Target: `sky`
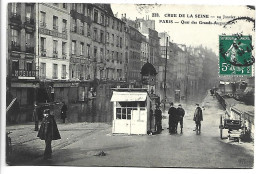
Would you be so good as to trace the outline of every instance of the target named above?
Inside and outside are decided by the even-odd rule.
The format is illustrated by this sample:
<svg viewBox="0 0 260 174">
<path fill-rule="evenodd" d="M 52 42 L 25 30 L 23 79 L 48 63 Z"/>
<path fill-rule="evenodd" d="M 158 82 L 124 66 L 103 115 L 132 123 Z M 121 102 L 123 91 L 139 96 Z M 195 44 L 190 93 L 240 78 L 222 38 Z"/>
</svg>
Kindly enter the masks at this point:
<svg viewBox="0 0 260 174">
<path fill-rule="evenodd" d="M 199 24 L 200 21 L 205 22 L 226 22 L 236 17 L 243 16 L 247 16 L 255 18 L 255 10 L 250 10 L 245 6 L 231 6 L 187 5 L 175 5 L 171 4 L 155 5 L 146 5 L 141 7 L 134 4 L 111 4 L 112 9 L 119 19 L 121 15 L 126 13 L 126 17 L 131 19 L 142 18 L 146 19 L 148 18 L 156 21 L 156 30 L 159 32 L 168 32 L 170 35 L 170 40 L 175 43 L 182 44 L 189 46 L 198 46 L 200 45 L 212 49 L 217 55 L 218 51 L 219 35 L 225 34 L 230 35 L 238 33 L 242 33 L 244 35 L 254 35 L 255 31 L 253 31 L 253 24 L 246 21 L 240 21 L 235 24 L 227 26 L 225 29 L 223 26 L 210 24 Z M 158 13 L 160 17 L 153 17 L 151 13 Z M 165 20 L 172 20 L 173 23 L 165 23 Z M 173 15 L 173 17 L 164 17 L 169 14 Z M 181 24 L 185 21 L 190 23 L 188 24 Z M 191 24 L 192 21 L 197 22 L 197 24 Z M 230 18 L 222 18 L 227 15 Z M 181 16 L 186 15 L 183 17 L 179 17 Z"/>
</svg>

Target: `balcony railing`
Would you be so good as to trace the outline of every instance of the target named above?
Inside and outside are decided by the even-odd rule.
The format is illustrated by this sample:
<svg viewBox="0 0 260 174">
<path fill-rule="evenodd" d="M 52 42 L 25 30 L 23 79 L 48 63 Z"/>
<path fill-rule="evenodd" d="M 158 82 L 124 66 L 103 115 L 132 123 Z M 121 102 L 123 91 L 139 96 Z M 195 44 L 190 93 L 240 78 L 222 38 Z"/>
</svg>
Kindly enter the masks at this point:
<svg viewBox="0 0 260 174">
<path fill-rule="evenodd" d="M 67 54 L 66 53 L 62 53 L 62 59 L 67 59 Z"/>
<path fill-rule="evenodd" d="M 58 51 L 53 51 L 53 57 L 56 58 L 58 57 Z"/>
<path fill-rule="evenodd" d="M 20 15 L 16 13 L 12 13 L 10 19 L 12 22 L 20 24 L 22 23 L 21 20 L 21 15 Z"/>
<path fill-rule="evenodd" d="M 46 26 L 46 22 L 40 21 L 40 27 L 41 27 L 45 28 Z"/>
<path fill-rule="evenodd" d="M 33 18 L 28 17 L 27 16 L 25 20 L 27 21 L 24 23 L 34 25 L 34 23 L 35 23 Z"/>
<path fill-rule="evenodd" d="M 46 49 L 42 49 L 41 51 L 41 55 L 42 57 L 46 57 Z"/>
<path fill-rule="evenodd" d="M 54 30 L 58 30 L 58 26 L 55 26 L 54 24 L 53 28 Z"/>
<path fill-rule="evenodd" d="M 34 47 L 31 47 L 27 46 L 26 48 L 26 52 L 29 53 L 34 53 Z"/>
<path fill-rule="evenodd" d="M 52 78 L 54 79 L 58 79 L 58 76 L 57 75 L 53 75 Z"/>
<path fill-rule="evenodd" d="M 21 51 L 21 47 L 17 42 L 13 42 L 12 40 L 11 45 L 11 50 L 14 51 Z"/>
<path fill-rule="evenodd" d="M 24 78 L 29 77 L 36 77 L 36 70 L 13 70 L 12 75 L 12 77 L 26 77 Z"/>
</svg>

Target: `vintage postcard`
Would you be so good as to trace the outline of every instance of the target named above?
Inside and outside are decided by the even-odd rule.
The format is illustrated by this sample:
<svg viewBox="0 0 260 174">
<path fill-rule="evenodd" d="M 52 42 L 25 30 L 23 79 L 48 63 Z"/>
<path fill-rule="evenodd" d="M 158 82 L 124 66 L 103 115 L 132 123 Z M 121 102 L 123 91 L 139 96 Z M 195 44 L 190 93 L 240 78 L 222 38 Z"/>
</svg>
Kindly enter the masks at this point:
<svg viewBox="0 0 260 174">
<path fill-rule="evenodd" d="M 67 1 L 56 3 L 27 1 L 29 2 L 6 2 L 6 27 L 3 31 L 6 35 L 5 49 L 6 55 L 6 95 L 5 124 L 5 165 L 9 167 L 16 166 L 57 166 L 90 167 L 200 168 L 229 168 L 250 169 L 254 168 L 255 96 L 255 6 L 250 4 L 246 5 L 200 5 L 178 4 L 96 3 L 85 1 L 73 3 Z"/>
</svg>

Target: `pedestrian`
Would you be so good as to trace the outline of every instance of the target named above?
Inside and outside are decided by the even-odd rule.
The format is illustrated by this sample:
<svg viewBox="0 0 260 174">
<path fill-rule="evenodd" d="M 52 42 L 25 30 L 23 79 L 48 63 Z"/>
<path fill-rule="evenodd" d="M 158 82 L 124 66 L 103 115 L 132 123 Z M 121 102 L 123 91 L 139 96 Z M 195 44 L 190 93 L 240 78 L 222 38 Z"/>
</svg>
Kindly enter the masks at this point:
<svg viewBox="0 0 260 174">
<path fill-rule="evenodd" d="M 64 101 L 63 104 L 63 105 L 61 109 L 61 118 L 63 121 L 64 124 L 65 122 L 65 120 L 67 116 L 66 117 L 67 107 Z"/>
<path fill-rule="evenodd" d="M 39 113 L 37 104 L 35 104 L 34 107 L 33 114 L 33 118 L 35 122 L 35 131 L 38 131 L 39 127 L 39 118 L 38 113 L 39 115 L 38 111 Z"/>
<path fill-rule="evenodd" d="M 195 121 L 196 127 L 194 131 L 196 131 L 196 133 L 200 133 L 201 131 L 201 121 L 203 121 L 203 117 L 202 110 L 199 106 L 199 104 L 196 104 L 196 107 L 193 120 Z"/>
<path fill-rule="evenodd" d="M 176 120 L 177 115 L 176 114 L 176 108 L 173 106 L 173 102 L 171 102 L 170 105 L 170 109 L 168 110 L 169 118 L 169 132 L 172 133 L 177 133 L 176 124 L 177 118 Z"/>
<path fill-rule="evenodd" d="M 181 104 L 179 104 L 177 110 L 178 121 L 179 123 L 180 121 L 181 133 L 183 133 L 183 118 L 185 114 L 185 110 L 183 109 Z M 177 124 L 178 127 L 178 122 Z"/>
<path fill-rule="evenodd" d="M 155 119 L 156 125 L 155 123 L 156 131 L 157 133 L 161 133 L 162 129 L 162 111 L 160 110 L 160 106 L 158 105 L 156 105 L 155 114 Z"/>
<path fill-rule="evenodd" d="M 37 136 L 38 137 L 42 140 L 45 140 L 45 144 L 44 159 L 48 159 L 52 158 L 52 149 L 51 144 L 52 140 L 56 140 L 61 139 L 60 133 L 59 133 L 56 122 L 53 115 L 50 114 L 50 109 L 45 109 L 43 112 L 43 116 L 44 116 L 41 124 L 40 129 Z"/>
</svg>

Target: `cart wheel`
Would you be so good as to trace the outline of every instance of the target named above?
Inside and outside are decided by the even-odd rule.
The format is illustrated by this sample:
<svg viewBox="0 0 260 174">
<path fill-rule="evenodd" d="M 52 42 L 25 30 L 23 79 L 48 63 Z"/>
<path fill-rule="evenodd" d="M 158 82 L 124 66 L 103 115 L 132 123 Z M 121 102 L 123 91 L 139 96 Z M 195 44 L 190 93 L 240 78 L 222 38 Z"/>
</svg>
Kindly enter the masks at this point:
<svg viewBox="0 0 260 174">
<path fill-rule="evenodd" d="M 220 131 L 220 138 L 223 139 L 223 128 L 222 119 L 223 119 L 221 114 L 220 119 L 220 127 L 219 125 Z"/>
</svg>

